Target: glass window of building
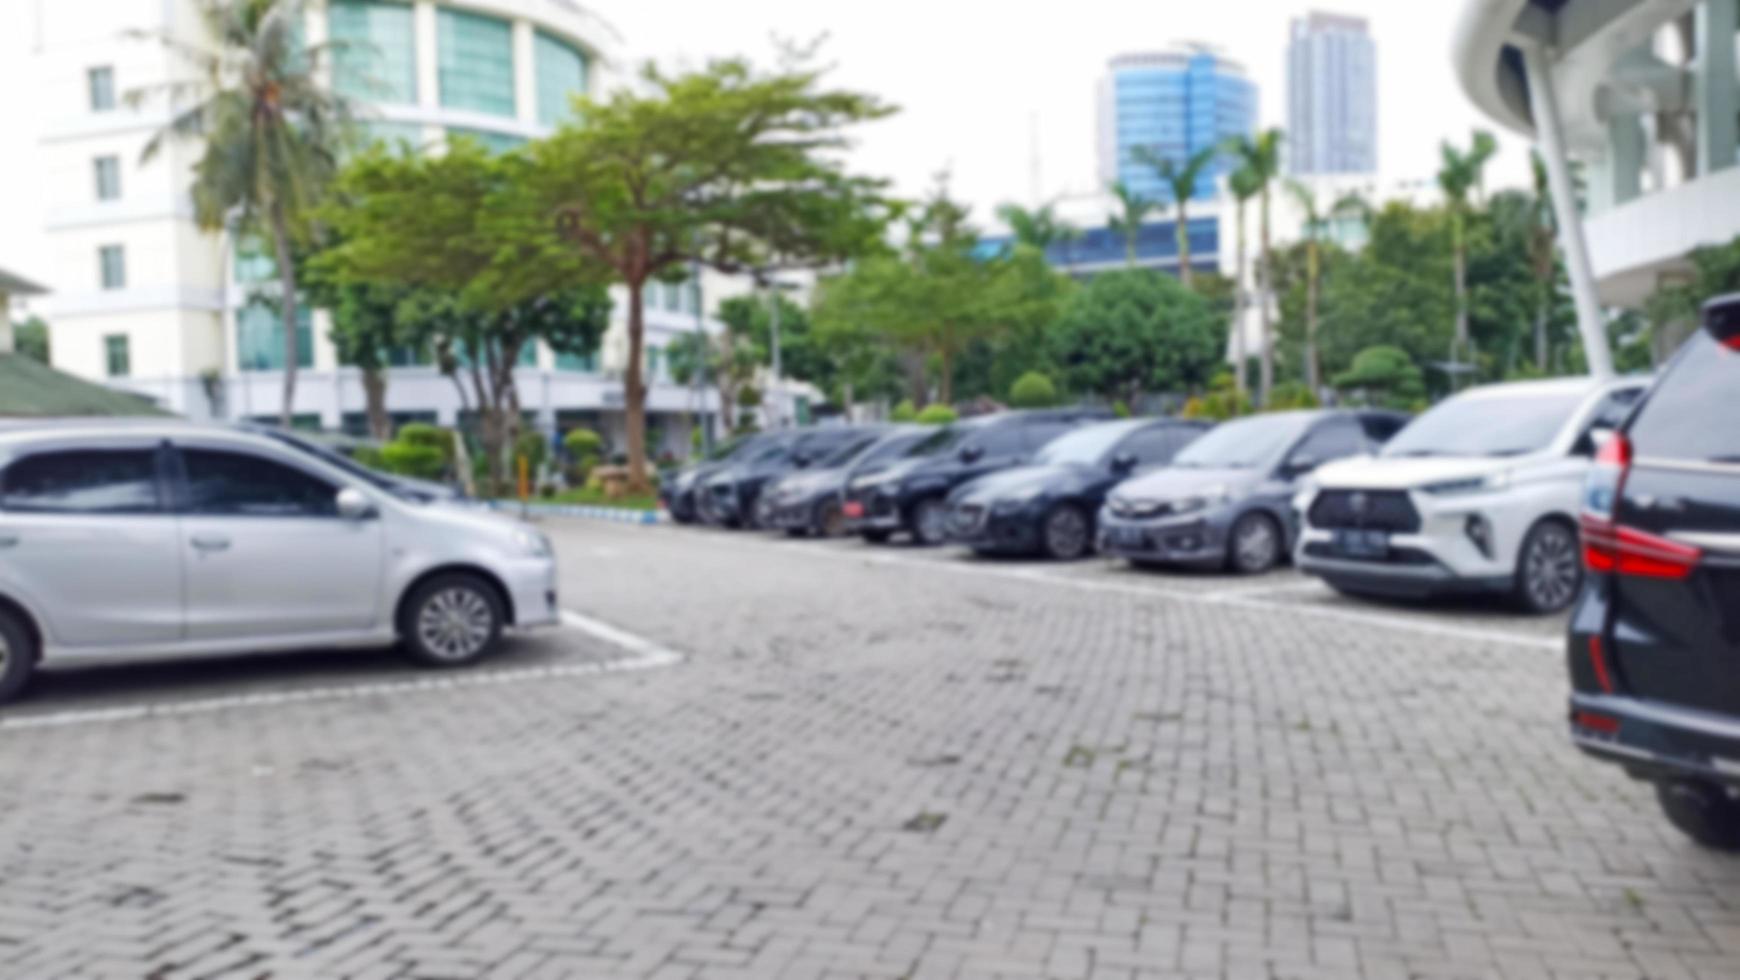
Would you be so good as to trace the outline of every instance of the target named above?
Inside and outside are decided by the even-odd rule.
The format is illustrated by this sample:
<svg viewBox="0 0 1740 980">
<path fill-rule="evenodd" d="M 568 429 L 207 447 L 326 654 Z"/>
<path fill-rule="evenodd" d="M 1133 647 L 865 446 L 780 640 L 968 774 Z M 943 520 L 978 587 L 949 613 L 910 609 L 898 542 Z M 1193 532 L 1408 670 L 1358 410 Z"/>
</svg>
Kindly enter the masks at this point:
<svg viewBox="0 0 1740 980">
<path fill-rule="evenodd" d="M 105 290 L 119 290 L 126 288 L 126 276 L 125 253 L 123 246 L 117 245 L 107 245 L 99 248 L 100 287 Z"/>
<path fill-rule="evenodd" d="M 276 262 L 266 244 L 257 236 L 243 236 L 237 243 L 234 252 L 234 278 L 238 283 L 247 284 L 277 281 Z"/>
<path fill-rule="evenodd" d="M 104 336 L 107 376 L 114 378 L 121 378 L 130 376 L 130 340 L 126 333 Z"/>
<path fill-rule="evenodd" d="M 537 31 L 534 43 L 537 86 L 537 113 L 540 124 L 553 127 L 569 117 L 572 97 L 586 92 L 586 58 L 578 49 L 542 31 Z"/>
<path fill-rule="evenodd" d="M 244 371 L 261 371 L 282 370 L 285 365 L 285 340 L 282 314 L 274 305 L 255 299 L 236 314 L 238 368 Z M 297 367 L 303 368 L 311 367 L 313 362 L 313 335 L 310 312 L 306 305 L 299 304 L 296 335 Z"/>
<path fill-rule="evenodd" d="M 116 96 L 113 69 L 109 65 L 90 68 L 87 74 L 90 109 L 94 112 L 106 112 L 116 109 Z"/>
<path fill-rule="evenodd" d="M 555 360 L 556 370 L 590 374 L 595 374 L 598 370 L 598 355 L 596 351 L 590 351 L 583 354 L 563 353 L 557 353 Z"/>
<path fill-rule="evenodd" d="M 120 182 L 120 162 L 117 156 L 110 155 L 95 158 L 93 162 L 97 200 L 102 201 L 110 201 L 118 199 L 121 195 Z"/>
<path fill-rule="evenodd" d="M 425 143 L 424 129 L 420 124 L 377 121 L 369 121 L 357 126 L 362 145 L 384 144 L 388 149 L 404 155 L 414 155 L 422 149 Z"/>
<path fill-rule="evenodd" d="M 663 361 L 664 350 L 657 346 L 648 346 L 645 350 L 645 372 L 648 380 L 657 380 L 661 375 L 661 368 Z"/>
<path fill-rule="evenodd" d="M 418 100 L 413 9 L 409 4 L 379 0 L 332 0 L 329 10 L 330 35 L 334 43 L 334 88 L 339 94 L 358 100 L 392 104 L 415 104 Z"/>
<path fill-rule="evenodd" d="M 458 137 L 468 138 L 479 143 L 492 153 L 503 153 L 510 152 L 525 144 L 526 140 L 522 137 L 508 134 L 465 128 L 451 128 L 447 131 L 450 139 Z"/>
<path fill-rule="evenodd" d="M 438 10 L 438 72 L 441 104 L 446 108 L 465 109 L 507 117 L 515 116 L 513 48 L 511 27 L 508 21 L 444 7 Z"/>
</svg>

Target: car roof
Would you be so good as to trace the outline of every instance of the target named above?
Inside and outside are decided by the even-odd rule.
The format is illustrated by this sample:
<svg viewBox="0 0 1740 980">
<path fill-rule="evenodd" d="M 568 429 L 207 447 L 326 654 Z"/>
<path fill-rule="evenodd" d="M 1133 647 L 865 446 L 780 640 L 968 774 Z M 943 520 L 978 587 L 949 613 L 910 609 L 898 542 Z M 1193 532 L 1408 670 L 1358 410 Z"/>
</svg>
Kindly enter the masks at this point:
<svg viewBox="0 0 1740 980">
<path fill-rule="evenodd" d="M 131 437 L 143 436 L 167 439 L 201 437 L 233 438 L 242 442 L 269 438 L 262 429 L 222 423 L 156 418 L 58 418 L 0 423 L 0 444 L 28 443 L 54 437 L 88 439 L 125 435 Z"/>
<path fill-rule="evenodd" d="M 1456 397 L 1474 400 L 1526 397 L 1559 397 L 1591 394 L 1612 386 L 1626 384 L 1638 385 L 1647 384 L 1648 379 L 1644 377 L 1630 377 L 1614 379 L 1601 379 L 1587 376 L 1495 383 L 1472 388 L 1459 393 Z"/>
</svg>

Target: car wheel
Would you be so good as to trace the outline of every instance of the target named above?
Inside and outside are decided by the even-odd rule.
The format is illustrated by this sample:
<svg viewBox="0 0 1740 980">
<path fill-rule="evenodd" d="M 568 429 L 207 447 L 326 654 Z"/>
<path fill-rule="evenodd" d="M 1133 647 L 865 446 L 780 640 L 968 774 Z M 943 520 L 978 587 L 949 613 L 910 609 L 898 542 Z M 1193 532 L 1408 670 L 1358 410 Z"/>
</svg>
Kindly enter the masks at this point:
<svg viewBox="0 0 1740 980">
<path fill-rule="evenodd" d="M 1249 513 L 1239 518 L 1229 531 L 1227 564 L 1230 569 L 1241 574 L 1260 574 L 1271 570 L 1277 566 L 1281 558 L 1282 546 L 1280 529 L 1274 520 L 1262 513 Z"/>
<path fill-rule="evenodd" d="M 1659 804 L 1671 824 L 1700 845 L 1716 850 L 1729 851 L 1740 850 L 1740 805 L 1728 791 L 1712 783 L 1689 780 L 1658 781 L 1656 788 Z"/>
<path fill-rule="evenodd" d="M 885 544 L 891 539 L 891 532 L 884 530 L 866 530 L 859 533 L 863 540 L 871 544 Z"/>
<path fill-rule="evenodd" d="M 455 667 L 473 664 L 485 657 L 498 643 L 505 619 L 502 600 L 492 585 L 473 575 L 454 574 L 438 576 L 420 585 L 406 604 L 400 627 L 403 642 L 411 657 L 426 666 Z"/>
<path fill-rule="evenodd" d="M 697 518 L 692 510 L 685 508 L 670 508 L 668 511 L 672 520 L 679 525 L 692 525 L 697 522 Z"/>
<path fill-rule="evenodd" d="M 1077 506 L 1063 503 L 1048 514 L 1041 528 L 1041 546 L 1047 557 L 1057 560 L 1070 561 L 1082 558 L 1092 550 L 1092 527 L 1087 515 Z"/>
<path fill-rule="evenodd" d="M 13 700 L 24 691 L 34 672 L 38 654 L 32 633 L 16 614 L 0 609 L 0 703 Z"/>
<path fill-rule="evenodd" d="M 1536 524 L 1525 538 L 1519 554 L 1514 587 L 1514 599 L 1527 612 L 1543 614 L 1561 611 L 1573 603 L 1582 584 L 1582 563 L 1576 531 L 1563 522 L 1549 519 Z"/>
<path fill-rule="evenodd" d="M 835 538 L 841 536 L 845 530 L 845 518 L 840 506 L 837 502 L 829 501 L 819 505 L 814 527 L 822 538 Z"/>
<path fill-rule="evenodd" d="M 919 501 L 912 509 L 911 526 L 914 542 L 924 546 L 936 546 L 946 542 L 948 513 L 946 505 L 942 498 L 932 496 Z"/>
</svg>

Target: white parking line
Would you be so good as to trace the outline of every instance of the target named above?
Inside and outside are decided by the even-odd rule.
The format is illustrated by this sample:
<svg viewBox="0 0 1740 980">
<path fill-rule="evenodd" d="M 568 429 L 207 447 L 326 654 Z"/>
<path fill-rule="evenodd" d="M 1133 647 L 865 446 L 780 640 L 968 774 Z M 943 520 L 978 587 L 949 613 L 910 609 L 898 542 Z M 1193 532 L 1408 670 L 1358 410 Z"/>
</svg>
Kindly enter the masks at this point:
<svg viewBox="0 0 1740 980">
<path fill-rule="evenodd" d="M 1231 599 L 1253 598 L 1282 595 L 1305 592 L 1325 592 L 1328 588 L 1322 583 L 1312 578 L 1303 581 L 1280 583 L 1260 584 L 1212 590 L 1202 593 L 1201 598 L 1205 601 L 1223 601 Z"/>
<path fill-rule="evenodd" d="M 196 699 L 179 702 L 137 704 L 0 718 L 0 731 L 111 723 L 143 719 L 207 714 L 239 708 L 254 708 L 436 692 L 595 675 L 646 671 L 680 664 L 685 657 L 650 640 L 579 613 L 564 610 L 562 616 L 563 624 L 626 651 L 630 656 L 608 661 L 475 671 L 402 681 L 386 681 Z"/>
</svg>

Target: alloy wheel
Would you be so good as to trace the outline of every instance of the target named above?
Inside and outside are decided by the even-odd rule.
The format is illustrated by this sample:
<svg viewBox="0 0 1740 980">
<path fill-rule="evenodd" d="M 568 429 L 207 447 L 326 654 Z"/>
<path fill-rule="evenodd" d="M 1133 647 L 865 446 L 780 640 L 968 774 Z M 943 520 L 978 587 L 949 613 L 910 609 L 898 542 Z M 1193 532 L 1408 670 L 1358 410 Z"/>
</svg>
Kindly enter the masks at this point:
<svg viewBox="0 0 1740 980">
<path fill-rule="evenodd" d="M 1245 572 L 1257 572 L 1266 571 L 1276 563 L 1279 552 L 1279 544 L 1274 526 L 1266 519 L 1257 515 L 1250 515 L 1240 520 L 1234 529 L 1233 547 L 1235 563 L 1238 569 Z"/>
<path fill-rule="evenodd" d="M 947 533 L 947 510 L 941 501 L 933 498 L 922 502 L 918 505 L 914 517 L 914 526 L 915 534 L 920 544 L 931 545 L 940 544 L 945 540 Z"/>
<path fill-rule="evenodd" d="M 454 586 L 431 595 L 419 614 L 417 624 L 418 637 L 429 651 L 445 661 L 463 661 L 475 656 L 487 645 L 494 628 L 494 614 L 487 600 L 474 589 Z"/>
<path fill-rule="evenodd" d="M 1530 604 L 1541 611 L 1555 611 L 1566 607 L 1574 599 L 1581 582 L 1581 565 L 1574 535 L 1565 527 L 1555 522 L 1539 526 L 1531 535 L 1524 559 L 1523 582 Z"/>
<path fill-rule="evenodd" d="M 1086 519 L 1079 509 L 1072 506 L 1064 506 L 1056 510 L 1048 517 L 1044 528 L 1046 549 L 1052 557 L 1068 560 L 1080 557 L 1088 550 L 1089 530 Z"/>
</svg>

